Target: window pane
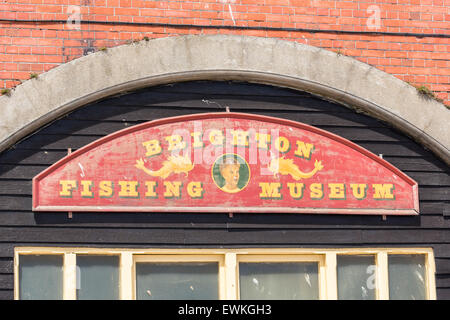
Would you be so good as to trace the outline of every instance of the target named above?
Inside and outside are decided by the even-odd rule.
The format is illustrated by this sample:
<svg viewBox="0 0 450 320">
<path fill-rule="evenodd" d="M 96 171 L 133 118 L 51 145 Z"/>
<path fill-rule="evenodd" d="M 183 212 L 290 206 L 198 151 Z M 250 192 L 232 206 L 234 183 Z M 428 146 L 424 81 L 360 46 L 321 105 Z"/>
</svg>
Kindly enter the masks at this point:
<svg viewBox="0 0 450 320">
<path fill-rule="evenodd" d="M 77 255 L 77 299 L 82 300 L 113 300 L 119 298 L 119 256 L 99 256 Z"/>
<path fill-rule="evenodd" d="M 408 300 L 422 300 L 426 299 L 425 272 L 425 255 L 388 255 L 389 273 L 389 291 L 390 299 L 397 300 L 395 299 Z"/>
<path fill-rule="evenodd" d="M 318 263 L 239 263 L 240 296 L 241 300 L 266 300 L 270 299 L 275 300 L 310 300 L 319 298 L 318 279 Z"/>
<path fill-rule="evenodd" d="M 375 278 L 376 274 L 375 257 L 367 255 L 337 255 L 337 270 L 338 292 L 338 298 L 344 300 L 376 300 L 376 283 Z"/>
<path fill-rule="evenodd" d="M 25 300 L 55 300 L 62 299 L 62 291 L 63 285 L 62 281 L 63 271 L 63 255 L 20 255 L 19 260 L 19 284 L 20 282 L 19 295 L 20 299 Z"/>
<path fill-rule="evenodd" d="M 200 299 L 207 300 L 209 299 L 214 300 L 218 300 L 218 263 L 136 263 L 136 289 L 137 299 L 156 300 L 184 300 L 182 299 L 191 300 Z"/>
</svg>

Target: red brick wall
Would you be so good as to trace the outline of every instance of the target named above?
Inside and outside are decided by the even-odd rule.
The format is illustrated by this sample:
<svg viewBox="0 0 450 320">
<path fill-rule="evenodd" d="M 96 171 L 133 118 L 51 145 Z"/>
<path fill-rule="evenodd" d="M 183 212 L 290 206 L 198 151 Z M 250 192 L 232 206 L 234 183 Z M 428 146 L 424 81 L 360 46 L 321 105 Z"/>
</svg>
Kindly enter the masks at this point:
<svg viewBox="0 0 450 320">
<path fill-rule="evenodd" d="M 425 85 L 450 107 L 450 0 L 393 0 L 333 1 L 311 0 L 210 0 L 188 1 L 118 0 L 0 0 L 0 88 L 10 88 L 29 78 L 31 73 L 41 73 L 61 64 L 104 47 L 113 47 L 129 41 L 186 34 L 233 34 L 280 38 L 319 47 L 353 57 L 389 73 L 416 86 Z M 67 20 L 70 16 L 76 20 L 78 16 L 83 21 L 112 21 L 171 24 L 171 26 L 92 24 L 81 22 L 78 31 L 65 23 L 43 22 L 9 22 L 4 19 L 37 20 Z M 359 31 L 360 33 L 311 32 L 291 30 L 297 28 L 345 31 Z M 223 26 L 286 28 L 290 30 L 238 29 L 224 29 Z M 176 26 L 175 25 L 217 26 L 217 28 L 186 27 Z M 374 34 L 373 31 L 395 33 L 399 35 Z M 428 34 L 423 38 L 410 34 Z"/>
</svg>

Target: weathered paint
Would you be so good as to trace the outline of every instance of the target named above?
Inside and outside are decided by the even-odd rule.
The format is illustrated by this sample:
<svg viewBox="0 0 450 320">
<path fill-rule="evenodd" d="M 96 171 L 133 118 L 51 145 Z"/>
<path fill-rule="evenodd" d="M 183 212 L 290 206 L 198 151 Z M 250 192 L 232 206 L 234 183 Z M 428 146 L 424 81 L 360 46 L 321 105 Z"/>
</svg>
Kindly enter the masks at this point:
<svg viewBox="0 0 450 320">
<path fill-rule="evenodd" d="M 269 117 L 235 113 L 211 113 L 163 119 L 149 122 L 120 131 L 98 140 L 72 153 L 35 177 L 33 181 L 33 211 L 84 211 L 165 212 L 271 212 L 361 214 L 418 214 L 418 191 L 416 182 L 379 157 L 345 139 L 330 133 L 301 123 Z M 225 159 L 225 165 L 220 166 L 220 159 Z"/>
</svg>

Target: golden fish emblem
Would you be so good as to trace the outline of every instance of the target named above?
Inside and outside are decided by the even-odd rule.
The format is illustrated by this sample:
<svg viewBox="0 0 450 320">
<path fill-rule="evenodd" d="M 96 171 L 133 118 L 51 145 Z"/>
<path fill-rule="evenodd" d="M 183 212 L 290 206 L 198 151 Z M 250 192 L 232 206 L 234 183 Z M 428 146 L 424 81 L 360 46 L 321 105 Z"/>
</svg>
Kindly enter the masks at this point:
<svg viewBox="0 0 450 320">
<path fill-rule="evenodd" d="M 282 175 L 291 175 L 293 179 L 297 180 L 310 178 L 315 175 L 319 171 L 323 169 L 321 161 L 316 160 L 314 164 L 314 169 L 311 171 L 306 173 L 300 170 L 298 166 L 294 164 L 293 159 L 285 159 L 284 156 L 280 158 L 273 158 L 269 164 L 268 169 L 275 175 L 281 174 Z"/>
<path fill-rule="evenodd" d="M 137 160 L 136 161 L 135 167 L 143 171 L 147 174 L 154 177 L 160 177 L 164 179 L 174 173 L 185 173 L 187 177 L 189 171 L 190 171 L 195 167 L 188 156 L 169 156 L 167 160 L 164 161 L 162 167 L 158 170 L 154 171 L 149 169 L 145 167 L 144 161 L 142 158 Z"/>
</svg>

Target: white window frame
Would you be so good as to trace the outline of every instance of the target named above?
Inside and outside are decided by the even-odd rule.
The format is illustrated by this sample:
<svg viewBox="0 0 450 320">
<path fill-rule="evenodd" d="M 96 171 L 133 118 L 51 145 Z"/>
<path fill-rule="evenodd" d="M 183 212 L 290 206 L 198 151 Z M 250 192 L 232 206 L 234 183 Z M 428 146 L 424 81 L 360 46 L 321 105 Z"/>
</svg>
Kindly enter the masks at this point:
<svg viewBox="0 0 450 320">
<path fill-rule="evenodd" d="M 76 300 L 76 255 L 120 255 L 119 274 L 119 300 L 131 300 L 136 298 L 136 277 L 135 268 L 136 262 L 178 262 L 201 261 L 213 261 L 219 263 L 219 299 L 228 300 L 234 300 L 239 299 L 239 262 L 249 261 L 256 262 L 281 262 L 314 261 L 319 263 L 319 299 L 334 300 L 338 299 L 337 280 L 337 255 L 374 255 L 376 266 L 376 300 L 389 300 L 388 254 L 425 254 L 426 300 L 436 300 L 435 271 L 434 255 L 432 248 L 339 248 L 325 249 L 303 248 L 255 248 L 233 249 L 129 249 L 38 247 L 16 247 L 14 254 L 14 299 L 19 300 L 19 255 L 64 255 L 63 272 L 63 300 Z"/>
</svg>

